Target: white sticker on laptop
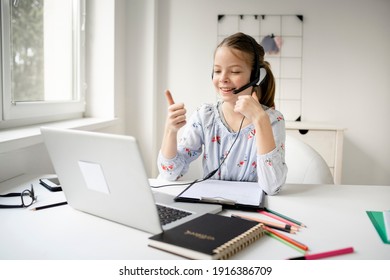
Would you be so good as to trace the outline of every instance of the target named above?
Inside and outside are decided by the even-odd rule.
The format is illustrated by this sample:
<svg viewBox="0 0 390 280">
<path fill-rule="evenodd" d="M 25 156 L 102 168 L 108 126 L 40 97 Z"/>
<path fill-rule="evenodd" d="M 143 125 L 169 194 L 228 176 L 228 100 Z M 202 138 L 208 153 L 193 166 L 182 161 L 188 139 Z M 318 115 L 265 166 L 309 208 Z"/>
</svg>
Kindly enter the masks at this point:
<svg viewBox="0 0 390 280">
<path fill-rule="evenodd" d="M 105 178 L 104 175 L 103 170 L 100 164 L 91 162 L 82 161 L 78 161 L 79 166 L 84 179 L 86 183 L 88 189 L 96 191 L 107 194 L 111 194 Z"/>
</svg>

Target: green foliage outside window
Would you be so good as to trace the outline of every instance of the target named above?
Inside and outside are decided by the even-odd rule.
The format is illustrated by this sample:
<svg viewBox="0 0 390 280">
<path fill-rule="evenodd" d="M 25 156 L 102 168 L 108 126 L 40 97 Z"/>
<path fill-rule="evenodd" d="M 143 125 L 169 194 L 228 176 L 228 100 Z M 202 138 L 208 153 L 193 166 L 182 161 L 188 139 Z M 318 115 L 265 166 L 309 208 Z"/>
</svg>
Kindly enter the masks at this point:
<svg viewBox="0 0 390 280">
<path fill-rule="evenodd" d="M 20 1 L 11 1 L 11 55 L 12 53 L 11 68 L 12 92 L 13 102 L 32 101 L 39 101 L 44 99 L 44 21 L 43 13 L 44 9 L 44 0 Z"/>
</svg>

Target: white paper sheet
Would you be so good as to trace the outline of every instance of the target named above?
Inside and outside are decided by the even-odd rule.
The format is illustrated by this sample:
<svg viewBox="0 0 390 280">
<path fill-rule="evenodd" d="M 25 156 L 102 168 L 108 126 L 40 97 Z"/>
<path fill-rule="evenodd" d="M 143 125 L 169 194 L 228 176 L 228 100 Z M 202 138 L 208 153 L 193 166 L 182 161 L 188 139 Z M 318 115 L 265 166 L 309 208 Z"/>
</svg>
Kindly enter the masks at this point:
<svg viewBox="0 0 390 280">
<path fill-rule="evenodd" d="M 180 197 L 199 199 L 199 200 L 206 199 L 225 200 L 228 202 L 233 202 L 236 204 L 240 204 L 254 206 L 259 206 L 260 203 L 264 194 L 258 183 L 254 182 L 223 181 L 221 180 L 207 180 L 202 182 L 196 183 L 180 194 Z"/>
</svg>

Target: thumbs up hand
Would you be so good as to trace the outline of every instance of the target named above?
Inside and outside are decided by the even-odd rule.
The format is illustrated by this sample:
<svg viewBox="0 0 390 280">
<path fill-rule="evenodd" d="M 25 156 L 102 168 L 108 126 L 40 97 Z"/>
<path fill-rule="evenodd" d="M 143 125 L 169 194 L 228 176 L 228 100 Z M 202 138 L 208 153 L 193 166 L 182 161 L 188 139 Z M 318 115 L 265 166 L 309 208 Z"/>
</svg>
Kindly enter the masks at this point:
<svg viewBox="0 0 390 280">
<path fill-rule="evenodd" d="M 172 132 L 176 132 L 182 127 L 186 124 L 186 111 L 185 107 L 183 103 L 175 103 L 171 94 L 169 90 L 165 90 L 165 95 L 169 106 L 168 107 L 168 112 L 166 124 L 166 129 L 170 130 Z"/>
</svg>

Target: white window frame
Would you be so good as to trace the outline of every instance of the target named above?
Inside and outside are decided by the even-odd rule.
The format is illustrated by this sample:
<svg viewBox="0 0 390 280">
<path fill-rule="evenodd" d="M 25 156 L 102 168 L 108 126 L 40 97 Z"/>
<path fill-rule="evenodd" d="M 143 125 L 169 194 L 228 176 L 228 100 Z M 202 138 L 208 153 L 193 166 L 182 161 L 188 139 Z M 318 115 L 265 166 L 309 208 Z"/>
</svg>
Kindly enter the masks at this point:
<svg viewBox="0 0 390 280">
<path fill-rule="evenodd" d="M 73 87 L 74 93 L 77 99 L 73 101 L 64 101 L 58 102 L 54 101 L 32 102 L 12 102 L 11 96 L 10 53 L 10 3 L 13 0 L 0 0 L 0 14 L 1 26 L 0 47 L 1 47 L 0 60 L 1 67 L 0 72 L 0 129 L 14 126 L 27 125 L 59 120 L 77 118 L 82 117 L 85 110 L 85 91 L 86 87 L 85 80 L 85 35 L 86 7 L 85 0 L 73 0 L 74 14 L 73 18 L 75 29 L 80 31 L 73 33 L 74 42 L 73 49 Z"/>
</svg>

